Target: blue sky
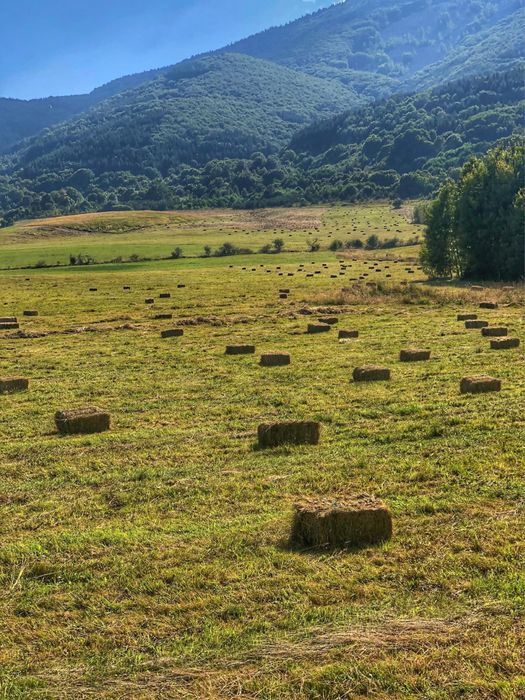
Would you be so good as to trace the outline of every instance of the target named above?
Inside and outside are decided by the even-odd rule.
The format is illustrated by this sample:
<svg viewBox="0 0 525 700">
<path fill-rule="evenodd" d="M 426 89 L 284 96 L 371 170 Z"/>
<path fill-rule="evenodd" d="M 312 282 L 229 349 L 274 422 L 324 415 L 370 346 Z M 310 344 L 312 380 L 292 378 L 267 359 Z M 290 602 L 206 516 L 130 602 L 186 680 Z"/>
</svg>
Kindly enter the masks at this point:
<svg viewBox="0 0 525 700">
<path fill-rule="evenodd" d="M 0 96 L 26 98 L 82 93 L 120 76 L 174 63 L 197 53 L 216 48 L 273 25 L 284 23 L 318 8 L 333 4 L 334 0 L 0 0 L 0 25 L 2 29 L 2 45 L 0 55 Z"/>
</svg>

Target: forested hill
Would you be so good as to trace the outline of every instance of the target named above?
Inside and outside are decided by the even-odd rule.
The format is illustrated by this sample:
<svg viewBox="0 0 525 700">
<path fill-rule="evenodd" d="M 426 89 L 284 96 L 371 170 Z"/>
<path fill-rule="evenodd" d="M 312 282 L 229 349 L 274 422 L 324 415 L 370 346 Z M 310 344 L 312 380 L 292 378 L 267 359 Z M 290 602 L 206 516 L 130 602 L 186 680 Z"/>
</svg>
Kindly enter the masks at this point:
<svg viewBox="0 0 525 700">
<path fill-rule="evenodd" d="M 155 78 L 162 71 L 154 70 L 139 74 L 126 76 L 110 82 L 94 90 L 88 94 L 45 98 L 41 99 L 27 100 L 0 98 L 0 152 L 5 151 L 25 138 L 30 137 L 44 129 L 72 118 L 108 98 L 136 87 Z"/>
<path fill-rule="evenodd" d="M 357 89 L 363 94 L 376 97 L 411 88 L 430 87 L 461 77 L 511 68 L 516 58 L 523 55 L 524 12 L 521 0 L 353 0 L 337 4 L 282 27 L 273 28 L 232 45 L 227 49 L 269 60 L 316 76 L 337 79 Z"/>
<path fill-rule="evenodd" d="M 152 177 L 166 174 L 180 163 L 204 164 L 212 159 L 231 157 L 248 157 L 256 151 L 274 152 L 286 145 L 295 131 L 322 115 L 332 115 L 359 103 L 356 95 L 337 82 L 324 81 L 260 60 L 236 54 L 222 54 L 182 63 L 153 81 L 108 100 L 75 120 L 56 126 L 27 142 L 12 158 L 12 166 L 30 177 L 67 168 L 89 168 L 98 174 L 108 171 L 130 171 L 135 174 L 145 173 Z"/>
<path fill-rule="evenodd" d="M 521 0 L 348 0 L 285 25 L 265 31 L 225 48 L 221 52 L 243 54 L 323 80 L 336 81 L 364 99 L 383 97 L 394 93 L 433 87 L 453 79 L 508 69 L 522 56 L 525 21 Z M 0 152 L 44 129 L 82 114 L 105 99 L 145 84 L 174 69 L 169 67 L 121 78 L 86 95 L 25 101 L 0 99 Z M 235 95 L 237 88 L 234 74 L 229 85 L 223 84 L 224 96 Z M 156 103 L 155 89 L 151 89 L 152 100 Z M 255 99 L 254 111 L 259 107 Z"/>
<path fill-rule="evenodd" d="M 515 69 L 508 72 L 458 81 L 431 91 L 386 99 L 303 130 L 279 154 L 269 155 L 259 152 L 248 158 L 225 157 L 211 160 L 198 167 L 182 163 L 164 171 L 166 150 L 153 139 L 151 148 L 135 151 L 132 143 L 125 149 L 118 149 L 118 139 L 129 136 L 108 129 L 115 144 L 114 154 L 127 158 L 148 156 L 151 169 L 136 175 L 128 169 L 117 170 L 114 163 L 105 171 L 68 167 L 69 159 L 60 160 L 70 145 L 64 140 L 64 149 L 55 149 L 38 158 L 33 144 L 31 158 L 22 169 L 0 178 L 0 215 L 5 224 L 17 219 L 82 211 L 128 208 L 163 209 L 224 206 L 253 207 L 336 201 L 356 201 L 374 198 L 417 197 L 433 194 L 447 175 L 455 175 L 470 156 L 483 154 L 495 143 L 523 132 L 524 91 L 522 70 Z M 107 145 L 89 141 L 95 155 L 99 146 L 104 150 Z"/>
</svg>

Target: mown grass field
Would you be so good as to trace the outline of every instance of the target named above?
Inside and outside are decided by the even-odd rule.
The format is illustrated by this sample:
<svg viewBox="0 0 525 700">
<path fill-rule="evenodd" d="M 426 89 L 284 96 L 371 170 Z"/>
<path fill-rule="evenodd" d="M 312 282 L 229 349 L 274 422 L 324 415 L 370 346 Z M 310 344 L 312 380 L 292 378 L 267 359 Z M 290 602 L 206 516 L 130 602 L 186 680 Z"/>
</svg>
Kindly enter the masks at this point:
<svg viewBox="0 0 525 700">
<path fill-rule="evenodd" d="M 307 242 L 317 238 L 324 249 L 336 238 L 344 242 L 353 239 L 365 240 L 369 235 L 375 234 L 382 240 L 395 237 L 408 242 L 421 233 L 421 228 L 409 222 L 408 210 L 392 211 L 386 203 L 355 207 L 320 207 L 247 211 L 171 212 L 126 212 L 95 215 L 91 214 L 23 222 L 2 231 L 0 237 L 0 269 L 34 266 L 39 263 L 50 265 L 68 265 L 70 255 L 90 256 L 100 263 L 111 261 L 119 257 L 127 260 L 134 255 L 140 258 L 169 258 L 175 247 L 180 247 L 184 256 L 193 257 L 202 256 L 206 244 L 215 250 L 226 241 L 255 252 L 278 237 L 283 239 L 286 251 L 303 252 L 308 250 Z M 400 248 L 399 255 L 412 255 L 414 248 Z"/>
<path fill-rule="evenodd" d="M 0 397 L 0 697 L 8 699 L 191 699 L 338 700 L 342 698 L 513 699 L 525 697 L 525 453 L 523 289 L 491 286 L 479 293 L 461 285 L 427 284 L 421 270 L 409 275 L 406 262 L 393 262 L 400 250 L 361 254 L 341 276 L 337 256 L 325 250 L 311 255 L 303 248 L 294 253 L 0 272 L 0 316 L 18 315 L 22 331 L 0 332 L 0 375 L 30 378 L 30 392 Z M 365 492 L 380 496 L 392 510 L 395 536 L 388 543 L 358 550 L 297 551 L 286 546 L 294 503 L 302 498 Z M 257 425 L 281 419 L 319 420 L 323 425 L 320 445 L 255 450 Z M 55 410 L 95 404 L 112 412 L 112 430 L 98 436 L 58 437 L 52 422 Z M 455 320 L 460 311 L 473 311 L 522 339 L 522 348 L 504 351 L 489 350 L 489 340 Z M 62 251 L 62 239 L 8 232 L 0 248 L 1 261 L 43 257 L 43 246 Z M 306 324 L 326 311 L 339 316 L 338 328 L 359 329 L 360 338 L 339 343 L 336 330 L 317 336 L 304 335 Z M 154 248 L 149 229 L 121 234 L 82 234 L 82 246 L 106 246 L 116 258 L 125 235 Z M 503 380 L 502 392 L 476 396 L 459 395 L 459 380 L 468 374 L 490 374 Z M 351 381 L 353 367 L 370 363 L 392 368 L 392 381 L 358 385 Z M 340 226 L 347 237 L 345 217 L 366 215 L 347 208 L 323 211 L 319 229 Z M 290 367 L 260 368 L 257 357 L 266 350 L 288 350 L 293 358 Z M 430 362 L 399 363 L 399 351 L 409 345 L 433 350 Z M 257 345 L 256 356 L 225 357 L 224 346 L 237 342 Z M 159 331 L 181 323 L 186 331 L 183 338 L 162 340 Z M 169 232 L 169 245 L 191 245 L 189 231 Z M 212 223 L 196 245 L 214 244 Z M 500 303 L 497 310 L 477 310 L 485 298 Z M 38 318 L 23 318 L 26 308 L 39 310 Z M 161 312 L 173 312 L 173 321 L 154 319 Z M 279 288 L 291 288 L 289 299 L 279 299 Z M 369 279 L 380 283 L 378 290 L 364 285 Z"/>
</svg>

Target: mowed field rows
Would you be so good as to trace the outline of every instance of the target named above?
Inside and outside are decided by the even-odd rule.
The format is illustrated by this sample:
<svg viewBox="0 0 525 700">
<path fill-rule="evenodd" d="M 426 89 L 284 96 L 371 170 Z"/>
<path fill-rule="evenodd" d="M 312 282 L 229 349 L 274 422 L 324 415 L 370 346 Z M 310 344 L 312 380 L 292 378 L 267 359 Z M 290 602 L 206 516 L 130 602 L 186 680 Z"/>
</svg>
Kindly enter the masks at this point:
<svg viewBox="0 0 525 700">
<path fill-rule="evenodd" d="M 262 698 L 266 700 L 337 700 L 341 698 L 519 698 L 525 695 L 525 478 L 525 372 L 522 287 L 489 286 L 479 291 L 464 286 L 427 283 L 416 262 L 401 261 L 398 250 L 339 256 L 326 250 L 311 255 L 305 247 L 294 253 L 0 272 L 0 316 L 17 316 L 21 328 L 0 332 L 0 376 L 29 378 L 29 391 L 0 396 L 0 697 L 52 699 Z M 358 549 L 297 549 L 288 545 L 294 505 L 300 499 L 364 494 L 378 495 L 392 512 L 394 531 L 391 541 Z M 258 449 L 257 425 L 282 420 L 318 420 L 322 427 L 319 445 Z M 97 435 L 59 437 L 54 424 L 55 410 L 95 405 L 111 413 L 111 430 Z M 520 348 L 490 350 L 490 339 L 455 318 L 468 311 L 522 340 Z M 460 395 L 461 378 L 486 374 L 502 380 L 501 392 Z M 369 364 L 391 368 L 391 381 L 355 383 L 353 368 Z M 290 366 L 260 367 L 259 356 L 268 351 L 290 352 Z M 413 347 L 432 350 L 429 362 L 400 363 L 399 350 Z M 329 332 L 308 336 L 306 325 L 329 315 L 339 320 Z M 24 259 L 41 255 L 42 238 L 18 240 Z M 321 227 L 332 217 L 340 221 L 363 212 L 336 208 L 323 212 Z M 225 346 L 255 344 L 254 355 L 225 356 Z M 120 249 L 114 238 L 97 240 L 117 258 Z M 339 329 L 359 330 L 359 337 L 339 342 Z M 183 337 L 161 339 L 162 330 L 182 327 Z M 496 309 L 479 309 L 482 301 L 497 302 Z M 23 317 L 26 310 L 38 310 L 38 317 Z"/>
</svg>

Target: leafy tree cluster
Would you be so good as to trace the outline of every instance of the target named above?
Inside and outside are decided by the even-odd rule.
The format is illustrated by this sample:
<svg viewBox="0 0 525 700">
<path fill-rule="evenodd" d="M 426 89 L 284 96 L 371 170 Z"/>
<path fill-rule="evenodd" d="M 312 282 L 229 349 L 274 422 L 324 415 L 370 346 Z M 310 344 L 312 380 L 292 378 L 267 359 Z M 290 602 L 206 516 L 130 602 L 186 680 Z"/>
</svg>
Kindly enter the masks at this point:
<svg viewBox="0 0 525 700">
<path fill-rule="evenodd" d="M 524 277 L 525 243 L 525 145 L 518 140 L 505 147 L 501 146 L 491 150 L 482 158 L 474 158 L 465 165 L 458 181 L 448 180 L 440 190 L 437 198 L 427 210 L 427 227 L 422 254 L 423 267 L 431 274 L 441 277 L 453 275 L 464 278 L 484 280 L 518 280 Z"/>
</svg>

